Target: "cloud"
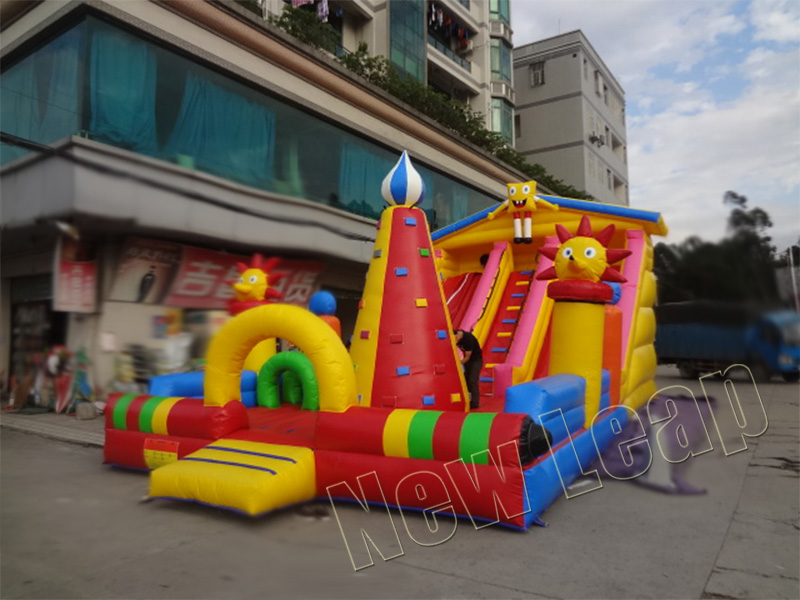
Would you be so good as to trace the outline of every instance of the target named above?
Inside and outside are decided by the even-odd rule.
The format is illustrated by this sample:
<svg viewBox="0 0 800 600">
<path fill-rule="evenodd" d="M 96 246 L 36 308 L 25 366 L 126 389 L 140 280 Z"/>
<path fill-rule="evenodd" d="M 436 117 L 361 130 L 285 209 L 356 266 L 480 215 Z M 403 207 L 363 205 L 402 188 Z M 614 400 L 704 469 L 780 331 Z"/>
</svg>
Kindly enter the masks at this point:
<svg viewBox="0 0 800 600">
<path fill-rule="evenodd" d="M 626 91 L 627 133 L 631 206 L 660 211 L 671 230 L 668 241 L 676 243 L 693 234 L 712 241 L 724 236 L 729 208 L 722 205 L 723 194 L 730 189 L 748 197 L 750 206 L 761 206 L 771 215 L 775 224 L 770 233 L 779 249 L 796 242 L 800 232 L 800 5 L 798 1 L 755 0 L 749 3 L 721 1 L 636 1 L 616 0 L 600 2 L 520 0 L 511 5 L 516 46 L 557 34 L 580 28 Z"/>
<path fill-rule="evenodd" d="M 800 37 L 800 4 L 795 0 L 759 0 L 750 4 L 750 19 L 756 30 L 753 39 L 786 43 L 797 42 Z"/>
</svg>

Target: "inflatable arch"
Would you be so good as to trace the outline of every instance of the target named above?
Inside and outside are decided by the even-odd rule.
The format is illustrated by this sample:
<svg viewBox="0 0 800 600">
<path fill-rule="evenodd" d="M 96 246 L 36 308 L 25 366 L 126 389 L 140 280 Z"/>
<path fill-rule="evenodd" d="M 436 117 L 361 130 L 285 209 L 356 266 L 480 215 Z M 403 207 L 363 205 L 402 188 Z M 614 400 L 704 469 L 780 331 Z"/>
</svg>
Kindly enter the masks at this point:
<svg viewBox="0 0 800 600">
<path fill-rule="evenodd" d="M 276 337 L 286 339 L 298 347 L 312 363 L 318 380 L 320 397 L 320 411 L 342 412 L 357 402 L 356 381 L 351 360 L 345 346 L 332 328 L 318 317 L 303 309 L 292 305 L 271 304 L 253 308 L 238 315 L 225 324 L 211 342 L 207 356 L 207 367 L 204 393 L 206 406 L 222 406 L 239 398 L 239 378 L 246 358 L 252 349 L 265 338 Z"/>
</svg>

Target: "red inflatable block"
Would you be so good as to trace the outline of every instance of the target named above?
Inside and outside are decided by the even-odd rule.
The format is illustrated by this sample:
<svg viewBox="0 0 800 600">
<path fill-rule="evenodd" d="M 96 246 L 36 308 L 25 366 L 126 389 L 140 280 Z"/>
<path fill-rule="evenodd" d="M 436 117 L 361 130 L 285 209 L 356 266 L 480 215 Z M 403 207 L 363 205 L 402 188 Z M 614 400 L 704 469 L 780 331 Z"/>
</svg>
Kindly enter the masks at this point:
<svg viewBox="0 0 800 600">
<path fill-rule="evenodd" d="M 185 398 L 179 401 L 171 409 L 167 418 L 167 430 L 171 436 L 203 438 L 213 440 L 218 439 L 234 431 L 248 427 L 249 423 L 246 407 L 240 402 L 236 401 L 229 402 L 223 406 L 204 406 L 202 399 Z"/>
<path fill-rule="evenodd" d="M 137 469 L 150 470 L 145 455 L 146 445 L 150 447 L 151 466 L 159 466 L 160 460 L 169 460 L 174 452 L 176 460 L 194 452 L 208 445 L 212 440 L 193 438 L 168 436 L 125 430 L 107 429 L 104 448 L 104 463 L 119 466 Z"/>
<path fill-rule="evenodd" d="M 387 408 L 363 408 L 353 407 L 342 413 L 320 412 L 319 417 L 316 442 L 317 448 L 336 451 L 383 455 L 383 434 L 385 423 L 393 409 Z"/>
</svg>

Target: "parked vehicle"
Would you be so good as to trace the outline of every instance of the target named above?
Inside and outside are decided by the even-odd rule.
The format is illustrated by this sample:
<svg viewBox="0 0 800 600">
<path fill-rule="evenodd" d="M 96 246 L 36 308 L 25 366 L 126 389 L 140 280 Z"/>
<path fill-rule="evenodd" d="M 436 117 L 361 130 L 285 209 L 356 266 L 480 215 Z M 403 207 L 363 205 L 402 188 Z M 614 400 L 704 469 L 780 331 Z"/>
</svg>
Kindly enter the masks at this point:
<svg viewBox="0 0 800 600">
<path fill-rule="evenodd" d="M 665 304 L 656 307 L 657 329 L 655 347 L 660 363 L 676 364 L 682 377 L 695 378 L 703 373 L 723 370 L 733 364 L 743 364 L 749 367 L 756 381 L 768 381 L 773 374 L 780 374 L 787 382 L 797 382 L 800 378 L 800 315 L 788 310 L 768 311 L 751 307 L 717 302 L 698 301 Z"/>
</svg>

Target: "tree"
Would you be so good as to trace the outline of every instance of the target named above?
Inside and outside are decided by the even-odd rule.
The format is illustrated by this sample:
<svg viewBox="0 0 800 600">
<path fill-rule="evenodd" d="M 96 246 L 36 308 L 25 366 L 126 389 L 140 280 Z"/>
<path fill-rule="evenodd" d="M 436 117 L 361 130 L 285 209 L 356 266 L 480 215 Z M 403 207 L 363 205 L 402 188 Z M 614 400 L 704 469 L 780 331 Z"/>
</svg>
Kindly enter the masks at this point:
<svg viewBox="0 0 800 600">
<path fill-rule="evenodd" d="M 690 237 L 679 245 L 660 243 L 654 248 L 654 268 L 659 284 L 659 303 L 695 300 L 711 300 L 765 304 L 776 304 L 779 300 L 775 276 L 775 250 L 767 233 L 772 224 L 769 214 L 759 207 L 747 208 L 747 198 L 729 190 L 723 197 L 723 204 L 733 206 L 727 222 L 728 236 L 719 243 L 706 242 L 697 237 Z"/>
</svg>

